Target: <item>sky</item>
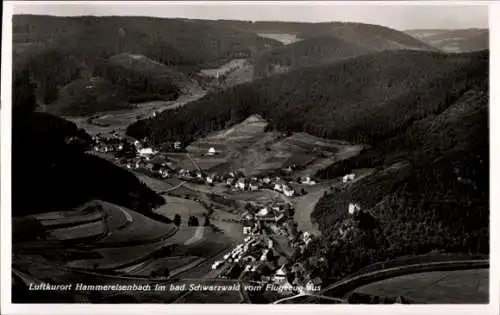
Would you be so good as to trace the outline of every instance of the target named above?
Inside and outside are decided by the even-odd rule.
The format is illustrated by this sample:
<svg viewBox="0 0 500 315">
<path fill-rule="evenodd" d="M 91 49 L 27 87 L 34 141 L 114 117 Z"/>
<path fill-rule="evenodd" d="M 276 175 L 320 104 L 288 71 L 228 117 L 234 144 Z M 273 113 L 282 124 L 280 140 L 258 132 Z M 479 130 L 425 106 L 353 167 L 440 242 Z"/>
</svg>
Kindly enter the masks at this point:
<svg viewBox="0 0 500 315">
<path fill-rule="evenodd" d="M 173 18 L 224 19 L 259 21 L 265 20 L 271 21 L 329 22 L 334 21 L 357 22 L 382 25 L 400 30 L 415 29 L 452 29 L 475 28 L 488 28 L 488 5 L 467 5 L 456 3 L 451 5 L 439 4 L 410 4 L 410 5 L 387 3 L 380 5 L 371 4 L 325 3 L 254 3 L 230 3 L 225 4 L 220 2 L 175 3 L 161 2 L 144 3 L 130 2 L 103 2 L 99 3 L 95 1 L 64 3 L 60 1 L 56 3 L 44 3 L 40 1 L 32 2 L 23 1 L 14 4 L 14 14 L 42 14 L 64 16 L 93 15 L 100 16 L 110 15 L 168 17 Z"/>
</svg>

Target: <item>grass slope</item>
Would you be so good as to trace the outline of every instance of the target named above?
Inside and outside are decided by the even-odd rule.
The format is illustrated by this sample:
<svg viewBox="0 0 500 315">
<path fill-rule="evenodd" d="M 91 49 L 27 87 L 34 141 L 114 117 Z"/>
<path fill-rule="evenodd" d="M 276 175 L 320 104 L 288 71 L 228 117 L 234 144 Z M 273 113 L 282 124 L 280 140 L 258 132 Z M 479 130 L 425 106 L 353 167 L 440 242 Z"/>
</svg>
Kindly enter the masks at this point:
<svg viewBox="0 0 500 315">
<path fill-rule="evenodd" d="M 469 29 L 447 30 L 438 29 L 434 30 L 416 30 L 407 30 L 406 33 L 418 39 L 444 51 L 455 52 L 471 52 L 489 49 L 489 29 Z"/>
</svg>

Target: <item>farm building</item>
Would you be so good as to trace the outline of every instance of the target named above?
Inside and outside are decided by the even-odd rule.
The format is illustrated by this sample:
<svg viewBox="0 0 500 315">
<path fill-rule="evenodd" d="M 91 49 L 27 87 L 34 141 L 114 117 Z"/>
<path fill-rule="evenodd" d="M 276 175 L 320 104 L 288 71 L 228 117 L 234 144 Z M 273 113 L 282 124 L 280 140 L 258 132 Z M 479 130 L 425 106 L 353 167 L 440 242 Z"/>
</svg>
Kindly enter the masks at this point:
<svg viewBox="0 0 500 315">
<path fill-rule="evenodd" d="M 310 185 L 314 185 L 317 183 L 313 180 L 310 180 L 312 179 L 308 176 L 306 177 L 302 180 L 302 184 Z"/>
<path fill-rule="evenodd" d="M 350 173 L 352 174 L 347 174 L 343 176 L 342 182 L 344 183 L 348 183 L 346 182 L 351 181 L 355 179 L 355 174 Z"/>
<path fill-rule="evenodd" d="M 259 187 L 257 183 L 255 182 L 251 182 L 249 185 L 249 187 L 251 191 L 255 191 L 259 189 Z"/>
<path fill-rule="evenodd" d="M 142 148 L 138 150 L 138 154 L 141 156 L 146 157 L 148 157 L 156 153 L 157 152 L 154 152 L 152 148 Z"/>
<path fill-rule="evenodd" d="M 214 148 L 212 147 L 210 147 L 207 153 L 207 155 L 211 156 L 216 154 L 216 152 Z"/>
<path fill-rule="evenodd" d="M 266 206 L 265 208 L 263 208 L 255 215 L 259 217 L 264 217 L 268 215 L 269 214 L 269 210 Z"/>
<path fill-rule="evenodd" d="M 245 190 L 246 185 L 245 180 L 244 178 L 241 178 L 236 182 L 235 187 L 236 189 Z"/>
<path fill-rule="evenodd" d="M 295 193 L 295 191 L 286 185 L 282 185 L 283 193 L 286 195 L 284 196 L 290 197 L 294 195 Z"/>
<path fill-rule="evenodd" d="M 352 215 L 355 214 L 355 213 L 360 211 L 360 206 L 357 204 L 349 203 L 348 209 L 348 213 Z"/>
</svg>

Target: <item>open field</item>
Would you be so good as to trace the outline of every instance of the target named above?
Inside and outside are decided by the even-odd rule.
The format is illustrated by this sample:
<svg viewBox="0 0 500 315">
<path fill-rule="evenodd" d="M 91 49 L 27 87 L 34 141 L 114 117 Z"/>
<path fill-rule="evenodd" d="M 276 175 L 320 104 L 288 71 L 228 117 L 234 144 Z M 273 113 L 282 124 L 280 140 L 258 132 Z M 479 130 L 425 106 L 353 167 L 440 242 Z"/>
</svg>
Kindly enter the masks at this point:
<svg viewBox="0 0 500 315">
<path fill-rule="evenodd" d="M 239 221 L 240 217 L 238 215 L 219 210 L 214 210 L 214 213 L 211 215 L 210 220 L 211 223 L 222 230 L 225 235 L 236 242 L 240 242 L 244 239 L 245 235 L 243 235 L 243 228 L 241 224 L 234 222 L 234 220 Z"/>
<path fill-rule="evenodd" d="M 266 38 L 273 39 L 281 42 L 286 45 L 291 44 L 293 43 L 301 40 L 299 37 L 298 39 L 296 34 L 276 33 L 258 33 L 256 34 L 264 38 Z"/>
<path fill-rule="evenodd" d="M 204 258 L 193 256 L 176 256 L 172 257 L 166 257 L 147 261 L 125 268 L 120 271 L 128 275 L 148 277 L 150 276 L 152 272 L 161 268 L 168 268 L 171 274 L 176 270 L 186 265 L 190 264 L 194 262 L 200 262 L 204 260 Z"/>
<path fill-rule="evenodd" d="M 139 180 L 143 182 L 147 185 L 153 190 L 157 192 L 162 192 L 167 191 L 175 187 L 181 183 L 182 183 L 182 181 L 176 178 L 160 179 L 154 178 L 142 173 L 138 172 L 133 172 Z"/>
<path fill-rule="evenodd" d="M 189 187 L 189 183 L 187 183 L 169 191 L 168 193 L 171 194 L 175 196 L 181 196 L 183 197 L 187 195 L 191 198 L 197 198 L 202 199 L 205 197 L 203 193 L 195 190 Z"/>
<path fill-rule="evenodd" d="M 234 200 L 246 201 L 250 201 L 260 203 L 266 203 L 279 201 L 284 202 L 289 201 L 286 197 L 280 193 L 269 189 L 260 189 L 262 190 L 255 191 L 235 192 L 226 194 L 228 197 Z"/>
<path fill-rule="evenodd" d="M 241 170 L 248 175 L 256 175 L 295 165 L 300 167 L 293 176 L 302 176 L 313 175 L 320 169 L 324 168 L 337 161 L 358 154 L 362 147 L 351 145 L 347 142 L 325 139 L 313 136 L 303 132 L 293 134 L 287 137 L 283 134 L 278 132 L 265 132 L 268 122 L 258 115 L 251 115 L 245 120 L 228 128 L 212 133 L 205 137 L 197 140 L 185 148 L 189 154 L 181 153 L 167 153 L 167 157 L 177 164 L 177 167 L 191 169 L 198 167 L 205 170 L 222 174 L 232 170 Z M 215 148 L 216 155 L 212 156 L 207 155 L 209 148 Z"/>
<path fill-rule="evenodd" d="M 404 296 L 418 303 L 441 304 L 449 304 L 454 303 L 463 304 L 488 303 L 489 273 L 488 269 L 475 269 L 471 270 L 447 271 L 426 272 L 396 277 L 372 283 L 358 288 L 353 292 L 384 296 Z"/>
<path fill-rule="evenodd" d="M 93 252 L 98 253 L 102 258 L 76 260 L 70 261 L 66 264 L 66 267 L 81 269 L 111 269 L 120 268 L 130 264 L 133 264 L 140 260 L 145 258 L 164 246 L 163 242 L 155 242 L 142 245 L 118 247 L 100 248 L 93 250 Z"/>
<path fill-rule="evenodd" d="M 178 213 L 181 217 L 181 226 L 187 225 L 187 221 L 189 216 L 196 216 L 201 221 L 202 221 L 201 216 L 207 212 L 207 209 L 197 202 L 192 200 L 171 196 L 164 196 L 166 204 L 159 207 L 154 210 L 154 212 L 162 215 L 171 219 Z M 203 222 L 199 222 L 202 224 Z"/>
<path fill-rule="evenodd" d="M 45 227 L 53 227 L 65 225 L 75 225 L 80 224 L 89 223 L 102 220 L 104 217 L 104 213 L 101 211 L 93 211 L 89 213 L 85 213 L 82 211 L 77 210 L 75 211 L 55 212 L 51 212 L 30 216 L 37 220 Z M 14 224 L 17 218 L 13 218 Z"/>
<path fill-rule="evenodd" d="M 58 240 L 64 241 L 65 240 L 74 240 L 90 238 L 95 238 L 104 236 L 106 232 L 106 224 L 102 221 L 96 221 L 98 222 L 86 223 L 75 226 L 64 228 L 60 228 L 52 230 L 48 232 L 50 236 Z"/>
<path fill-rule="evenodd" d="M 379 270 L 384 270 L 384 269 L 415 264 L 422 264 L 435 262 L 448 261 L 465 261 L 473 259 L 488 259 L 488 255 L 474 255 L 454 253 L 453 254 L 443 253 L 427 253 L 429 254 L 406 256 L 400 257 L 389 261 L 372 264 L 361 269 L 354 273 L 347 276 L 346 278 L 351 278 L 360 275 Z"/>
<path fill-rule="evenodd" d="M 213 77 L 218 77 L 226 74 L 236 70 L 242 67 L 246 64 L 247 60 L 245 59 L 234 59 L 216 68 L 204 69 L 200 70 L 200 74 L 204 76 Z"/>
<path fill-rule="evenodd" d="M 108 214 L 108 220 L 113 226 L 113 221 L 120 220 L 117 218 L 124 218 L 128 223 L 122 225 L 114 224 L 115 228 L 113 229 L 108 225 L 109 231 L 107 236 L 94 244 L 98 246 L 109 246 L 122 243 L 125 245 L 129 242 L 137 241 L 141 242 L 152 241 L 162 238 L 167 237 L 175 232 L 177 228 L 174 224 L 168 224 L 148 218 L 134 211 L 113 205 L 110 205 L 108 209 L 106 210 Z"/>
</svg>

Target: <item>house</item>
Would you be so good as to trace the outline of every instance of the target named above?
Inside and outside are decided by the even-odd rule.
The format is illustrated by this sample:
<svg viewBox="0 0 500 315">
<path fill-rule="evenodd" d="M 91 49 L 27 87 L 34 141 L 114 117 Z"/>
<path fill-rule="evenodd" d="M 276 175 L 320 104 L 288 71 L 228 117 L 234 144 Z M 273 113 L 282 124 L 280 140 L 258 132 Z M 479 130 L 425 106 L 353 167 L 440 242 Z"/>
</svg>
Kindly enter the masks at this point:
<svg viewBox="0 0 500 315">
<path fill-rule="evenodd" d="M 351 181 L 355 179 L 355 174 L 350 173 L 352 174 L 347 174 L 343 176 L 342 182 L 344 183 L 348 183 L 346 182 Z"/>
<path fill-rule="evenodd" d="M 214 180 L 215 175 L 214 177 L 214 175 L 210 175 L 206 177 L 206 183 L 209 184 L 213 184 Z"/>
<path fill-rule="evenodd" d="M 263 217 L 267 216 L 269 213 L 269 211 L 267 207 L 263 208 L 256 214 L 256 216 Z"/>
<path fill-rule="evenodd" d="M 225 261 L 220 260 L 215 262 L 214 262 L 212 266 L 213 271 L 214 270 L 219 268 L 224 262 Z"/>
<path fill-rule="evenodd" d="M 287 282 L 287 274 L 286 265 L 282 265 L 276 272 L 273 278 L 274 281 L 278 283 L 282 283 Z"/>
<path fill-rule="evenodd" d="M 269 249 L 265 249 L 264 251 L 263 249 L 263 252 L 260 258 L 260 261 L 268 261 L 268 255 L 270 251 Z"/>
<path fill-rule="evenodd" d="M 295 194 L 294 190 L 290 188 L 286 185 L 284 185 L 282 186 L 283 192 L 287 197 L 291 197 Z"/>
<path fill-rule="evenodd" d="M 159 170 L 159 173 L 162 178 L 166 178 L 170 176 L 169 172 L 168 171 L 168 170 L 162 168 L 162 169 Z"/>
<path fill-rule="evenodd" d="M 302 236 L 302 240 L 307 243 L 308 241 L 308 240 L 312 239 L 312 237 L 310 233 L 308 232 L 304 232 Z"/>
<path fill-rule="evenodd" d="M 252 232 L 252 227 L 248 226 L 244 226 L 243 229 L 243 234 L 246 235 L 250 235 L 254 234 Z"/>
<path fill-rule="evenodd" d="M 280 192 L 282 191 L 282 185 L 278 183 L 275 183 L 274 187 L 273 189 Z"/>
<path fill-rule="evenodd" d="M 207 155 L 212 156 L 216 154 L 216 152 L 214 148 L 212 147 L 210 147 L 208 151 Z"/>
<path fill-rule="evenodd" d="M 175 150 L 179 150 L 181 149 L 181 145 L 182 145 L 180 141 L 176 141 L 175 143 L 174 141 L 174 148 Z"/>
<path fill-rule="evenodd" d="M 149 156 L 154 154 L 157 152 L 154 152 L 152 148 L 142 148 L 138 150 L 138 154 L 143 157 L 149 157 Z"/>
<path fill-rule="evenodd" d="M 262 181 L 266 184 L 270 184 L 271 183 L 271 179 L 268 177 L 264 177 Z"/>
<path fill-rule="evenodd" d="M 360 206 L 357 204 L 349 203 L 348 209 L 348 213 L 352 215 L 360 211 Z"/>
<path fill-rule="evenodd" d="M 259 187 L 257 183 L 255 182 L 251 182 L 249 185 L 249 187 L 251 191 L 255 191 L 259 189 Z"/>
<path fill-rule="evenodd" d="M 137 140 L 135 141 L 134 142 L 134 146 L 138 149 L 142 147 L 141 143 Z"/>
<path fill-rule="evenodd" d="M 245 185 L 245 180 L 244 178 L 240 178 L 240 180 L 239 178 L 235 185 L 236 189 L 245 190 L 246 183 Z"/>
<path fill-rule="evenodd" d="M 301 183 L 303 184 L 310 185 L 315 185 L 316 183 L 315 181 L 311 180 L 312 179 L 308 176 L 304 178 Z"/>
</svg>

